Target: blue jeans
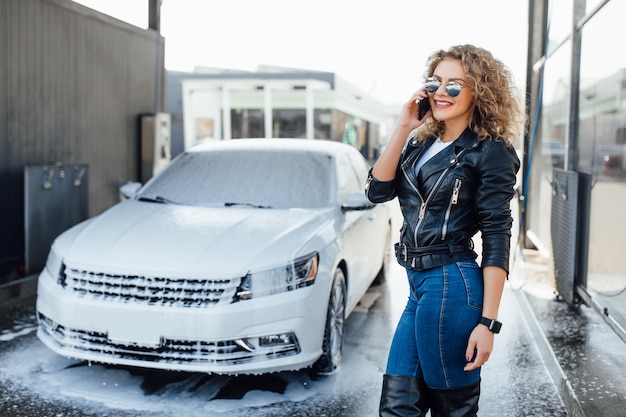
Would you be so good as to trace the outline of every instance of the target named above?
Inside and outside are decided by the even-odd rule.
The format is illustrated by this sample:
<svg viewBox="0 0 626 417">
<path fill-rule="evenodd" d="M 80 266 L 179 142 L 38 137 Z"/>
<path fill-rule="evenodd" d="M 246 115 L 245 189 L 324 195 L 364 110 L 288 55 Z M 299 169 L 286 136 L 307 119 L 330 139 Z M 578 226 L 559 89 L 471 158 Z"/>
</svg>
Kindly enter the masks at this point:
<svg viewBox="0 0 626 417">
<path fill-rule="evenodd" d="M 449 389 L 465 387 L 478 382 L 480 378 L 480 369 L 467 372 L 462 369 L 466 366 L 465 353 L 470 333 L 481 320 L 484 286 L 481 269 L 474 260 L 466 260 L 422 271 L 407 269 L 410 292 L 407 304 L 396 329 L 389 352 L 386 373 L 391 374 L 423 378 L 429 387 L 439 389 Z"/>
</svg>

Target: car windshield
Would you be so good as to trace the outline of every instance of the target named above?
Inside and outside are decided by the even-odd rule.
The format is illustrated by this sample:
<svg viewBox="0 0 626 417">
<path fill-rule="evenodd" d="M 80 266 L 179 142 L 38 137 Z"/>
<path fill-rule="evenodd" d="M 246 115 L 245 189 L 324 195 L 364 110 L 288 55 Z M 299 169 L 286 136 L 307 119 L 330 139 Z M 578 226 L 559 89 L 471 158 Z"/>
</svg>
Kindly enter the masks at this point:
<svg viewBox="0 0 626 417">
<path fill-rule="evenodd" d="M 330 156 L 305 151 L 293 152 L 279 152 L 272 150 L 234 150 L 214 150 L 207 152 L 193 152 L 184 154 L 177 158 L 157 177 L 142 189 L 138 198 L 164 203 L 174 203 L 188 205 L 246 206 L 272 208 L 308 208 L 321 207 L 329 205 L 332 193 L 331 179 L 333 174 L 332 163 Z"/>
</svg>

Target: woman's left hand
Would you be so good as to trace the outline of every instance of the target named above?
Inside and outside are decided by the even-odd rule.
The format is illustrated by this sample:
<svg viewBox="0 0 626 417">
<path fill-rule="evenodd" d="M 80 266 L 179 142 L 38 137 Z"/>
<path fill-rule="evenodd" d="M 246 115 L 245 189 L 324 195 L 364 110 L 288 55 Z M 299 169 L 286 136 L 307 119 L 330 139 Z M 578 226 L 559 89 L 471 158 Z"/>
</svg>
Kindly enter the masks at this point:
<svg viewBox="0 0 626 417">
<path fill-rule="evenodd" d="M 467 364 L 464 368 L 465 371 L 471 371 L 476 369 L 485 364 L 489 358 L 493 349 L 494 339 L 494 333 L 489 330 L 486 326 L 479 324 L 474 329 L 470 335 L 466 351 L 466 360 Z"/>
</svg>

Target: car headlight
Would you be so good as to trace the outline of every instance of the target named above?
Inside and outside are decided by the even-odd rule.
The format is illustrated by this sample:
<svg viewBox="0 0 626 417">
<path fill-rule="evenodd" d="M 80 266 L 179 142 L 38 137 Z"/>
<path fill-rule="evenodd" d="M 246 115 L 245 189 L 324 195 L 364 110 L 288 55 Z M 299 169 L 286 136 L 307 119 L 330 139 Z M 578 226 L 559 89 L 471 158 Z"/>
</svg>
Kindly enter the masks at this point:
<svg viewBox="0 0 626 417">
<path fill-rule="evenodd" d="M 256 272 L 249 272 L 242 280 L 233 298 L 233 302 L 251 299 L 285 292 L 312 285 L 315 280 L 318 268 L 319 256 L 317 252 L 298 258 L 292 263 L 279 267 L 264 271 Z"/>
<path fill-rule="evenodd" d="M 65 266 L 62 261 L 62 258 L 59 256 L 54 248 L 51 248 L 46 263 L 45 268 L 50 276 L 55 279 L 58 284 L 64 287 L 66 284 Z"/>
</svg>

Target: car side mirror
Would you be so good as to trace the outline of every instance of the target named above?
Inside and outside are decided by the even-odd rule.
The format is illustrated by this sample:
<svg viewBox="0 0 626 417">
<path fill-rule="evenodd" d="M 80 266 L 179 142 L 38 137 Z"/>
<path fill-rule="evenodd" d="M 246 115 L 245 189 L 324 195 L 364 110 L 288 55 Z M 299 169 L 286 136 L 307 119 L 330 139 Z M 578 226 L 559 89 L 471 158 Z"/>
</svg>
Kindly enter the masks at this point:
<svg viewBox="0 0 626 417">
<path fill-rule="evenodd" d="M 375 203 L 372 203 L 366 196 L 364 191 L 360 191 L 358 192 L 354 192 L 349 195 L 347 201 L 342 206 L 342 211 L 354 211 L 372 209 L 375 205 Z"/>
<path fill-rule="evenodd" d="M 120 201 L 122 201 L 134 198 L 140 188 L 142 184 L 139 182 L 130 181 L 126 181 L 120 185 L 119 189 L 119 193 Z"/>
</svg>

